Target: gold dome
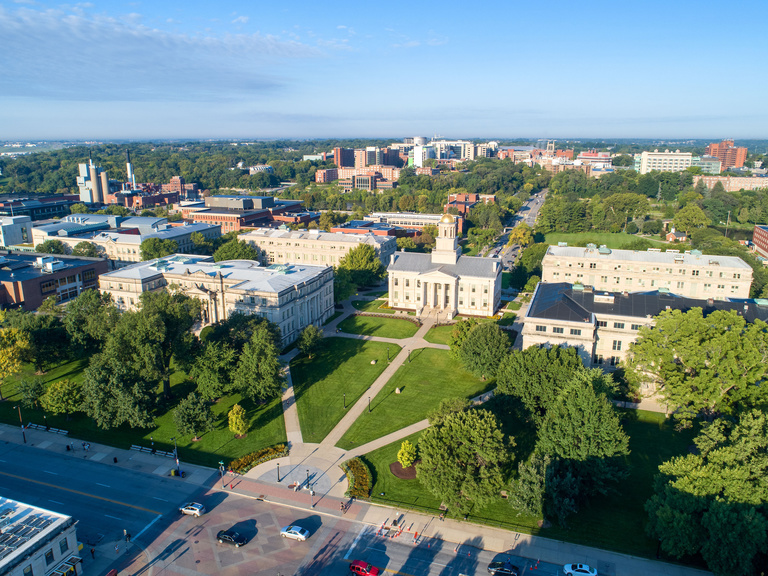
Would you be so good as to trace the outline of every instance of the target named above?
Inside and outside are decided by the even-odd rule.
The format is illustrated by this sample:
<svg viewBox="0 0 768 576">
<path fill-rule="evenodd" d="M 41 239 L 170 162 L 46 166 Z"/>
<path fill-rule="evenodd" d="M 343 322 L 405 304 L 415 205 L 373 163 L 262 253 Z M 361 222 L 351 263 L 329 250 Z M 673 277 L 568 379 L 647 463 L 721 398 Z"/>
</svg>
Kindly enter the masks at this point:
<svg viewBox="0 0 768 576">
<path fill-rule="evenodd" d="M 440 221 L 442 223 L 454 223 L 455 221 L 454 217 L 450 214 L 445 213 L 442 217 Z"/>
</svg>

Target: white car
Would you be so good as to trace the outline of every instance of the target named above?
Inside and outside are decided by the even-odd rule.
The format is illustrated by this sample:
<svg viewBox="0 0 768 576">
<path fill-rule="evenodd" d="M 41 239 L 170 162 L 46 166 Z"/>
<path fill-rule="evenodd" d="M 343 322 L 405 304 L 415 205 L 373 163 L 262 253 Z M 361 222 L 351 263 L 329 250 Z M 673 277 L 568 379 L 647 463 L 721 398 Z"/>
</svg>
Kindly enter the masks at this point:
<svg viewBox="0 0 768 576">
<path fill-rule="evenodd" d="M 281 530 L 281 536 L 285 538 L 289 538 L 300 541 L 305 541 L 310 535 L 310 531 L 299 526 L 287 526 Z"/>
<path fill-rule="evenodd" d="M 206 511 L 205 507 L 201 503 L 190 502 L 179 508 L 179 512 L 184 515 L 190 515 L 198 517 L 205 513 Z"/>
<path fill-rule="evenodd" d="M 598 576 L 598 572 L 596 568 L 591 568 L 587 565 L 574 563 L 564 565 L 563 569 L 566 576 Z"/>
</svg>

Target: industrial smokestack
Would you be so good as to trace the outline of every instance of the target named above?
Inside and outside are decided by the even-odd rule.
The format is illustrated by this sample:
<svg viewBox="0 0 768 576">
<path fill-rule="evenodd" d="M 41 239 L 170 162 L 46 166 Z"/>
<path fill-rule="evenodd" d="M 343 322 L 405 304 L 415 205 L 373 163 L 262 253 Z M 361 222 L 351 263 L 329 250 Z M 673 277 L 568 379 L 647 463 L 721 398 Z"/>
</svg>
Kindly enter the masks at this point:
<svg viewBox="0 0 768 576">
<path fill-rule="evenodd" d="M 136 189 L 135 177 L 130 159 L 130 154 L 129 150 L 126 150 L 127 174 L 127 178 L 131 185 L 131 189 L 134 190 Z"/>
</svg>

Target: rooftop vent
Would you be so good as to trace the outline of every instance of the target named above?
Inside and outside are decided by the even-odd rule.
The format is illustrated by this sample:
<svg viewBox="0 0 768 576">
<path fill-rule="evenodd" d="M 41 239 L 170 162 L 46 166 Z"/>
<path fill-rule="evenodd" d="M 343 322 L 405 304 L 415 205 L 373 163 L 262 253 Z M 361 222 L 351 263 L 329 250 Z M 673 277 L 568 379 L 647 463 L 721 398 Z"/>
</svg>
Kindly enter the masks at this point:
<svg viewBox="0 0 768 576">
<path fill-rule="evenodd" d="M 755 304 L 759 307 L 768 307 L 768 299 L 760 298 L 756 299 L 755 300 Z"/>
<path fill-rule="evenodd" d="M 611 254 L 612 251 L 605 245 L 601 245 L 598 250 L 599 253 L 604 255 L 608 255 Z"/>
<path fill-rule="evenodd" d="M 584 285 L 580 283 L 576 283 L 575 285 L 574 283 L 572 289 L 575 291 L 584 291 Z"/>
<path fill-rule="evenodd" d="M 700 257 L 702 254 L 703 253 L 699 250 L 694 249 L 690 251 L 691 256 Z"/>
<path fill-rule="evenodd" d="M 568 247 L 568 243 L 566 242 L 558 242 L 558 247 Z"/>
<path fill-rule="evenodd" d="M 660 253 L 661 251 L 661 249 L 659 248 L 648 248 L 647 251 L 648 252 Z"/>
<path fill-rule="evenodd" d="M 606 303 L 613 304 L 615 300 L 614 295 L 606 293 L 602 294 L 594 294 L 594 303 Z"/>
<path fill-rule="evenodd" d="M 593 243 L 588 243 L 586 246 L 587 250 L 595 250 L 597 249 L 597 245 Z"/>
</svg>

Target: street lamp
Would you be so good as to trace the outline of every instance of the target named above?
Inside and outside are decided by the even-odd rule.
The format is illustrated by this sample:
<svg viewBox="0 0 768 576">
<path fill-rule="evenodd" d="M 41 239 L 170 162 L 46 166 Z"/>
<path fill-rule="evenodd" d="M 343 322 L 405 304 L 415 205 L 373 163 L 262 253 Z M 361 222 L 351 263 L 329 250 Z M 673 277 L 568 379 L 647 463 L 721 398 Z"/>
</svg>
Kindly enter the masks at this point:
<svg viewBox="0 0 768 576">
<path fill-rule="evenodd" d="M 411 351 L 409 348 L 408 355 L 408 363 L 411 363 Z"/>
<path fill-rule="evenodd" d="M 49 426 L 47 422 L 47 417 L 45 414 L 43 415 L 46 431 L 48 431 L 50 430 Z"/>
<path fill-rule="evenodd" d="M 391 347 L 387 346 L 388 362 L 390 361 L 390 348 Z"/>
<path fill-rule="evenodd" d="M 347 394 L 343 393 L 343 404 L 345 411 L 346 409 L 346 395 Z"/>
<path fill-rule="evenodd" d="M 223 460 L 219 462 L 219 470 L 222 480 L 222 488 L 224 488 L 226 484 L 225 477 L 225 473 L 224 464 Z"/>
<path fill-rule="evenodd" d="M 371 413 L 371 399 L 369 395 L 368 400 L 368 412 Z"/>
<path fill-rule="evenodd" d="M 281 482 L 280 475 L 279 467 L 280 465 L 278 461 L 277 466 L 277 482 L 279 483 Z"/>
<path fill-rule="evenodd" d="M 18 411 L 20 424 L 24 443 L 26 444 L 26 437 L 21 412 L 20 405 L 18 405 L 14 407 L 18 409 Z"/>
<path fill-rule="evenodd" d="M 154 454 L 155 454 L 155 450 L 154 445 L 153 436 L 150 436 L 151 444 L 151 453 Z"/>
<path fill-rule="evenodd" d="M 176 438 L 174 437 L 170 439 L 175 442 L 174 443 L 174 453 L 177 469 L 177 475 L 181 476 L 180 466 L 177 447 Z"/>
</svg>

